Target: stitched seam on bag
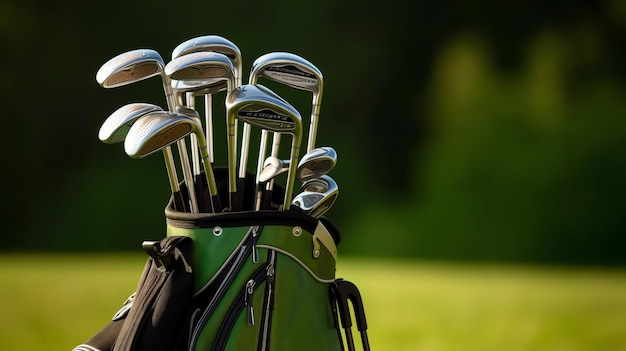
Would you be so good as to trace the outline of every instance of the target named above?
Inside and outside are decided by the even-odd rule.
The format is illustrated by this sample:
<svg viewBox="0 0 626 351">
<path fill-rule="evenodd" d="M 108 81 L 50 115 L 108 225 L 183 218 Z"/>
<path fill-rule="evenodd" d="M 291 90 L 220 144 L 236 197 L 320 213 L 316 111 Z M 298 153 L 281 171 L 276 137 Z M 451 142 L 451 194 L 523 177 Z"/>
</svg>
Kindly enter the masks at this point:
<svg viewBox="0 0 626 351">
<path fill-rule="evenodd" d="M 303 262 L 294 255 L 287 251 L 273 246 L 261 244 L 256 246 L 259 248 L 262 248 L 275 251 L 289 257 L 297 263 L 306 271 L 310 274 L 312 278 L 321 283 L 327 283 L 325 284 L 331 283 L 335 281 L 335 279 L 324 279 L 319 277 Z"/>
</svg>

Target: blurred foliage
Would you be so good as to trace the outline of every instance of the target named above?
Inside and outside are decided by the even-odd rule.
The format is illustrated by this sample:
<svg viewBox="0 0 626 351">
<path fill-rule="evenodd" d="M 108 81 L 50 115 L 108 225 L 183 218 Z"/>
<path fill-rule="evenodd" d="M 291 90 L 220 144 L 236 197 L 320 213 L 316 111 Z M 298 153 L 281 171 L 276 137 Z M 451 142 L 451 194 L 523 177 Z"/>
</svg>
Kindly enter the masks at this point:
<svg viewBox="0 0 626 351">
<path fill-rule="evenodd" d="M 322 1 L 307 5 L 277 0 L 261 3 L 199 2 L 171 9 L 171 1 L 106 2 L 87 7 L 72 0 L 56 2 L 8 0 L 0 5 L 0 38 L 2 42 L 5 84 L 0 85 L 5 141 L 0 199 L 4 208 L 1 250 L 137 250 L 141 240 L 164 236 L 164 209 L 169 195 L 162 158 L 155 156 L 139 161 L 126 158 L 120 145 L 104 145 L 97 140 L 98 127 L 111 112 L 128 102 L 143 101 L 165 104 L 161 85 L 152 80 L 105 91 L 95 83 L 95 72 L 107 59 L 132 48 L 151 47 L 168 60 L 172 49 L 187 38 L 216 33 L 234 41 L 243 51 L 245 68 L 258 56 L 271 51 L 291 51 L 315 63 L 324 74 L 324 92 L 317 144 L 334 146 L 340 157 L 331 175 L 340 185 L 340 198 L 328 215 L 342 230 L 341 254 L 350 254 L 472 260 L 529 261 L 593 264 L 626 264 L 623 209 L 626 190 L 625 50 L 626 8 L 623 1 L 484 2 Z M 266 83 L 308 115 L 311 93 L 296 92 Z M 216 152 L 225 154 L 225 143 L 218 140 Z M 223 114 L 216 105 L 215 117 Z"/>
</svg>

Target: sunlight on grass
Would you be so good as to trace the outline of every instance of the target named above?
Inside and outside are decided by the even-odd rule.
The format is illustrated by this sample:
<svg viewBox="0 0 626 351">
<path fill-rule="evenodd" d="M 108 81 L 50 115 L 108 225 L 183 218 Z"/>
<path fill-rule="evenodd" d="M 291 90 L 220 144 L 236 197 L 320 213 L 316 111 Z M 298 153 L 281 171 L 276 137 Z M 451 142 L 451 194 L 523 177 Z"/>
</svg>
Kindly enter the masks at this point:
<svg viewBox="0 0 626 351">
<path fill-rule="evenodd" d="M 346 260 L 339 262 L 338 276 L 344 276 L 358 285 L 363 296 L 368 319 L 372 349 L 401 350 L 626 350 L 626 337 L 623 332 L 626 324 L 626 272 L 577 269 L 561 269 L 545 267 L 523 267 L 499 265 L 474 265 L 379 261 L 373 260 Z"/>
<path fill-rule="evenodd" d="M 497 265 L 455 264 L 346 258 L 339 257 L 337 276 L 354 282 L 359 288 L 363 297 L 369 326 L 369 338 L 373 350 L 479 350 L 483 351 L 496 350 L 569 350 L 626 350 L 626 337 L 623 332 L 626 324 L 626 271 Z M 125 299 L 135 288 L 145 261 L 143 254 L 109 255 L 5 255 L 0 255 L 0 315 L 0 350 L 68 350 L 88 338 L 106 324 Z M 358 345 L 359 340 L 355 329 L 354 334 Z"/>
<path fill-rule="evenodd" d="M 0 350 L 69 350 L 92 335 L 106 324 L 124 301 L 135 289 L 146 258 L 140 255 L 68 255 L 56 254 L 34 255 L 5 255 L 0 256 L 0 302 L 0 313 L 3 317 L 0 321 Z"/>
</svg>

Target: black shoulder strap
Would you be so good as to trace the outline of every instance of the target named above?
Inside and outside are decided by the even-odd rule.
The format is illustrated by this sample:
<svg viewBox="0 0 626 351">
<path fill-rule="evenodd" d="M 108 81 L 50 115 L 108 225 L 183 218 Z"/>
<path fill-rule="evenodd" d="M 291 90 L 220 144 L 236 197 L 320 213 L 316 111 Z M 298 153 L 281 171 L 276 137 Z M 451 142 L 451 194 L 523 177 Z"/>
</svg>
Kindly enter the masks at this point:
<svg viewBox="0 0 626 351">
<path fill-rule="evenodd" d="M 150 257 L 140 280 L 137 291 L 114 346 L 112 351 L 136 351 L 161 349 L 166 350 L 174 350 L 184 328 L 186 316 L 190 305 L 193 292 L 192 257 L 192 246 L 193 242 L 190 237 L 168 237 L 160 241 L 147 241 L 143 243 L 143 249 Z"/>
</svg>

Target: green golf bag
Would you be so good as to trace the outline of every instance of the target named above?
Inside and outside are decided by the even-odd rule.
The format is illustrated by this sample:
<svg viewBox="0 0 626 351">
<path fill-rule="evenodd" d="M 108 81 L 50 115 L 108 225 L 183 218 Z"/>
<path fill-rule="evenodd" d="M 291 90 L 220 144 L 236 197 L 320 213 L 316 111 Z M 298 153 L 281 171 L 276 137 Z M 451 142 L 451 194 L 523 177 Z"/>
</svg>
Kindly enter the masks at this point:
<svg viewBox="0 0 626 351">
<path fill-rule="evenodd" d="M 368 350 L 367 325 L 360 295 L 354 284 L 335 277 L 337 246 L 341 237 L 336 227 L 326 218 L 314 218 L 300 212 L 271 210 L 192 214 L 174 211 L 171 202 L 165 211 L 167 235 L 163 240 L 144 242 L 143 248 L 150 256 L 136 292 L 103 330 L 73 350 L 77 351 L 184 350 L 273 350 L 354 350 L 351 315 L 355 317 L 364 350 Z"/>
</svg>

